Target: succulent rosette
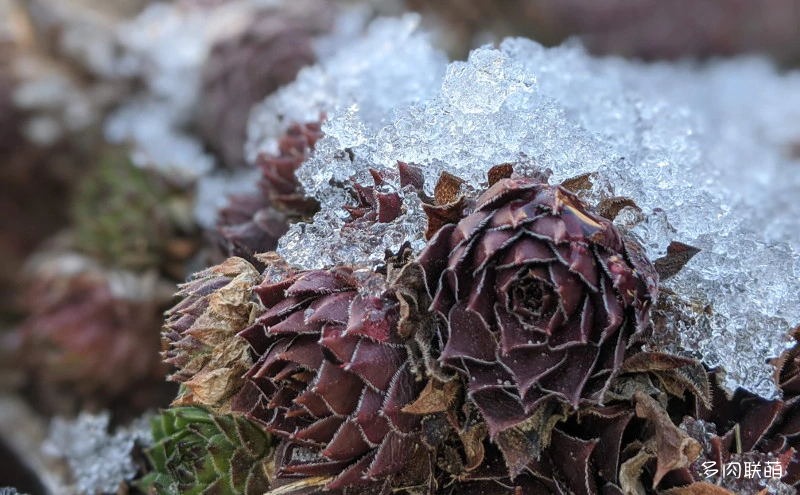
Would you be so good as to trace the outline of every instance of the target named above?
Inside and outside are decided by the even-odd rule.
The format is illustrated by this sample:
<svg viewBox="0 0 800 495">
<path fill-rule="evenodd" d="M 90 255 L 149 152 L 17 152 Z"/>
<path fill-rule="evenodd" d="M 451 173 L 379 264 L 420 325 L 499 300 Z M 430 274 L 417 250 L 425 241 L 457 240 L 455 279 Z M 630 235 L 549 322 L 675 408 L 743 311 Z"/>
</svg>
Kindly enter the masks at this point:
<svg viewBox="0 0 800 495">
<path fill-rule="evenodd" d="M 396 487 L 404 477 L 412 477 L 425 458 L 424 448 L 415 440 L 421 417 L 403 412 L 404 407 L 416 398 L 423 384 L 415 378 L 407 351 L 395 331 L 399 315 L 398 303 L 380 292 L 382 275 L 364 275 L 346 267 L 289 273 L 275 279 L 267 279 L 255 289 L 266 309 L 255 324 L 240 333 L 250 344 L 258 362 L 247 373 L 249 384 L 234 401 L 234 407 L 285 440 L 276 454 L 277 476 L 320 477 L 328 490 L 371 486 L 373 482 Z M 366 290 L 366 286 L 378 288 L 378 292 Z"/>
<path fill-rule="evenodd" d="M 202 405 L 217 410 L 228 411 L 230 399 L 243 385 L 242 376 L 252 363 L 249 357 L 247 342 L 235 337 L 236 333 L 250 324 L 261 309 L 255 298 L 253 291 L 260 278 L 258 271 L 248 262 L 240 258 L 230 258 L 221 264 L 207 269 L 194 275 L 191 280 L 181 286 L 177 295 L 183 299 L 166 313 L 167 318 L 162 334 L 166 349 L 162 355 L 166 363 L 177 369 L 168 378 L 182 384 L 182 389 L 175 401 L 174 405 Z"/>
<path fill-rule="evenodd" d="M 40 397 L 36 400 L 42 407 L 63 410 L 76 397 L 94 404 L 108 405 L 117 402 L 131 409 L 144 409 L 160 398 L 164 368 L 158 356 L 159 342 L 157 331 L 164 305 L 169 299 L 171 286 L 160 281 L 153 274 L 143 275 L 105 269 L 82 255 L 66 252 L 42 252 L 31 261 L 31 278 L 25 299 L 27 314 L 16 334 L 19 341 L 18 355 Z"/>
<path fill-rule="evenodd" d="M 725 493 L 758 493 L 766 487 L 773 493 L 793 493 L 800 484 L 800 454 L 798 450 L 800 434 L 800 414 L 795 400 L 767 399 L 739 387 L 731 393 L 722 387 L 724 373 L 720 368 L 708 371 L 712 402 L 704 406 L 699 404 L 687 413 L 681 423 L 681 428 L 698 441 L 703 449 L 695 462 L 674 473 L 669 481 L 672 486 L 683 486 L 705 482 L 711 482 L 730 491 Z M 759 466 L 757 475 L 743 476 L 740 468 L 746 463 Z M 723 467 L 728 464 L 738 464 L 740 471 L 724 474 Z M 767 475 L 762 470 L 765 466 L 768 470 Z"/>
<path fill-rule="evenodd" d="M 204 67 L 198 119 L 200 130 L 206 140 L 228 168 L 245 166 L 244 151 L 248 117 L 251 107 L 278 88 L 294 80 L 300 69 L 313 63 L 316 58 L 313 47 L 314 36 L 326 32 L 331 22 L 332 10 L 327 3 L 316 0 L 305 0 L 295 4 L 287 4 L 277 9 L 266 9 L 256 14 L 251 24 L 239 34 L 214 46 Z M 306 15 L 313 9 L 314 16 Z"/>
<path fill-rule="evenodd" d="M 464 375 L 469 395 L 482 412 L 493 435 L 522 422 L 546 399 L 555 399 L 575 407 L 585 403 L 597 403 L 620 368 L 627 348 L 649 324 L 649 310 L 657 292 L 657 275 L 633 239 L 624 237 L 610 221 L 592 212 L 570 191 L 532 179 L 502 178 L 479 197 L 474 211 L 457 223 L 447 224 L 437 231 L 419 257 L 433 309 L 442 317 L 440 362 Z"/>
<path fill-rule="evenodd" d="M 247 495 L 263 495 L 269 488 L 271 457 L 274 451 L 271 438 L 255 425 L 240 417 L 225 415 L 213 415 L 200 408 L 190 407 L 179 407 L 166 410 L 152 420 L 153 443 L 145 452 L 152 469 L 137 485 L 148 493 L 162 495 L 195 494 Z"/>
<path fill-rule="evenodd" d="M 185 262 L 197 249 L 196 229 L 191 212 L 191 199 L 185 188 L 175 186 L 163 177 L 135 165 L 129 158 L 127 149 L 108 147 L 101 151 L 91 170 L 82 178 L 72 199 L 71 212 L 74 243 L 77 249 L 108 265 L 133 270 L 156 268 L 175 281 L 185 278 Z"/>
<path fill-rule="evenodd" d="M 263 155 L 258 159 L 257 164 L 263 174 L 258 185 L 258 192 L 253 194 L 233 196 L 226 207 L 220 210 L 217 225 L 223 250 L 229 255 L 239 256 L 255 262 L 254 254 L 269 251 L 276 247 L 278 239 L 287 231 L 292 220 L 311 216 L 318 207 L 317 201 L 305 195 L 295 173 L 322 135 L 319 123 L 309 123 L 304 125 L 296 124 L 289 127 L 279 142 L 279 153 L 275 155 Z"/>
</svg>

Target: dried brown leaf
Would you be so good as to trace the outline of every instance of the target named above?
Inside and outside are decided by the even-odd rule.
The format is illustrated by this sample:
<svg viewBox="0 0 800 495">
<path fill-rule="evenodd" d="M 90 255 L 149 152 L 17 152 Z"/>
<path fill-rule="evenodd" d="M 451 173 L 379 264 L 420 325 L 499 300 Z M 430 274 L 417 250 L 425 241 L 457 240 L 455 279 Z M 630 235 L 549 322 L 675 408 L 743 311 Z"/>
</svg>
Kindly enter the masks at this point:
<svg viewBox="0 0 800 495">
<path fill-rule="evenodd" d="M 656 455 L 657 466 L 653 481 L 653 487 L 657 486 L 661 480 L 669 471 L 689 466 L 700 454 L 702 450 L 700 444 L 675 425 L 661 405 L 653 398 L 641 392 L 637 392 L 634 396 L 636 404 L 635 410 L 638 417 L 648 420 L 654 424 L 655 434 L 653 440 L 653 450 Z"/>
<path fill-rule="evenodd" d="M 207 271 L 213 274 L 232 278 L 227 284 L 209 295 L 207 308 L 184 333 L 184 341 L 194 339 L 191 343 L 194 349 L 187 349 L 190 359 L 181 368 L 180 373 L 187 378 L 173 405 L 203 405 L 219 411 L 227 411 L 230 405 L 229 400 L 241 387 L 244 373 L 251 364 L 247 342 L 235 335 L 253 322 L 261 308 L 253 299 L 253 290 L 260 280 L 260 274 L 250 263 L 243 259 L 233 257 Z"/>
<path fill-rule="evenodd" d="M 706 371 L 702 364 L 692 359 L 665 353 L 655 352 L 643 352 L 633 355 L 624 361 L 622 368 L 625 373 L 653 373 L 658 380 L 662 389 L 666 390 L 671 395 L 682 398 L 687 391 L 691 393 L 707 407 L 710 407 L 711 395 L 711 388 Z"/>
<path fill-rule="evenodd" d="M 462 187 L 464 185 L 464 181 L 458 177 L 447 172 L 442 172 L 434 189 L 434 199 L 436 205 L 448 205 L 457 201 L 461 195 Z"/>
<path fill-rule="evenodd" d="M 466 463 L 464 467 L 467 472 L 475 469 L 481 465 L 485 456 L 485 452 L 484 441 L 487 435 L 488 431 L 485 423 L 481 422 L 474 425 L 459 433 L 459 436 L 463 446 L 463 451 L 466 458 Z"/>
<path fill-rule="evenodd" d="M 495 441 L 503 454 L 507 467 L 512 478 L 518 475 L 529 465 L 531 461 L 539 457 L 543 449 L 547 448 L 550 443 L 553 430 L 556 424 L 567 417 L 564 406 L 554 401 L 550 401 L 539 407 L 529 418 L 513 427 L 499 433 Z"/>
<path fill-rule="evenodd" d="M 460 386 L 456 380 L 451 380 L 447 382 L 442 382 L 434 378 L 429 380 L 425 387 L 416 400 L 412 403 L 403 407 L 402 411 L 406 413 L 422 415 L 443 412 L 449 409 L 455 401 L 458 395 Z"/>
<path fill-rule="evenodd" d="M 667 279 L 677 274 L 696 254 L 700 252 L 700 249 L 677 241 L 672 241 L 668 247 L 666 256 L 659 258 L 654 261 L 654 265 L 662 281 Z"/>
<path fill-rule="evenodd" d="M 623 372 L 645 372 L 667 370 L 672 370 L 696 364 L 695 360 L 671 354 L 656 352 L 639 352 L 626 359 L 622 366 Z"/>
<path fill-rule="evenodd" d="M 711 385 L 708 378 L 708 374 L 702 364 L 697 363 L 675 370 L 655 373 L 664 389 L 669 393 L 680 398 L 688 391 L 707 408 L 712 408 L 712 398 Z"/>
<path fill-rule="evenodd" d="M 627 402 L 631 400 L 636 392 L 640 391 L 650 395 L 655 395 L 661 392 L 653 383 L 649 375 L 641 373 L 629 374 L 618 376 L 612 383 L 603 398 L 603 402 L 606 403 L 613 401 L 618 401 Z"/>
<path fill-rule="evenodd" d="M 592 180 L 595 176 L 595 173 L 586 173 L 564 180 L 561 184 L 562 187 L 574 193 L 591 189 L 592 185 Z"/>
<path fill-rule="evenodd" d="M 642 448 L 635 456 L 626 461 L 621 465 L 619 477 L 622 490 L 625 495 L 646 495 L 646 490 L 641 480 L 642 472 L 644 467 L 655 455 Z"/>
<path fill-rule="evenodd" d="M 618 196 L 616 197 L 608 198 L 601 200 L 597 206 L 597 213 L 610 220 L 614 220 L 622 209 L 628 207 L 641 211 L 633 199 L 626 197 Z"/>
<path fill-rule="evenodd" d="M 506 178 L 510 178 L 513 172 L 513 168 L 512 164 L 508 163 L 498 165 L 494 166 L 489 170 L 487 175 L 489 188 L 500 180 Z"/>
<path fill-rule="evenodd" d="M 463 197 L 459 197 L 455 202 L 441 205 L 435 205 L 423 204 L 422 206 L 428 221 L 424 238 L 429 239 L 443 226 L 452 223 L 456 223 L 462 219 L 464 210 L 468 204 L 468 200 Z"/>
</svg>

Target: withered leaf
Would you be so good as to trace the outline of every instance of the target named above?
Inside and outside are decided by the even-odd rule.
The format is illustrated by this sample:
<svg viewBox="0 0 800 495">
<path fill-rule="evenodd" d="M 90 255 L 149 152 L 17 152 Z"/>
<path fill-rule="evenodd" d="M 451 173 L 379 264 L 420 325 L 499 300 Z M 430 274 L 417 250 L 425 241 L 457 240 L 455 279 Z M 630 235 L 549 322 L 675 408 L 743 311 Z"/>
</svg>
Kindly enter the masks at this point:
<svg viewBox="0 0 800 495">
<path fill-rule="evenodd" d="M 424 283 L 424 275 L 419 264 L 414 262 L 409 262 L 398 269 L 388 268 L 388 277 L 399 303 L 400 317 L 398 324 L 398 332 L 403 339 L 412 336 L 428 316 L 425 310 L 429 303 L 429 298 Z"/>
<path fill-rule="evenodd" d="M 434 199 L 436 205 L 448 205 L 456 202 L 461 195 L 462 186 L 464 185 L 464 181 L 456 176 L 444 171 L 441 174 L 434 189 Z"/>
<path fill-rule="evenodd" d="M 414 402 L 403 407 L 402 411 L 406 413 L 422 415 L 443 412 L 451 407 L 458 395 L 460 384 L 455 380 L 451 380 L 447 382 L 442 382 L 432 377 L 428 382 L 423 390 Z"/>
<path fill-rule="evenodd" d="M 184 385 L 175 400 L 174 405 L 203 405 L 219 411 L 228 410 L 230 397 L 240 389 L 243 382 L 242 376 L 251 364 L 247 342 L 235 335 L 249 325 L 261 309 L 253 299 L 253 290 L 260 280 L 259 272 L 246 260 L 234 257 L 199 274 L 200 280 L 211 277 L 228 277 L 227 282 L 209 294 L 200 296 L 208 302 L 205 309 L 182 334 L 183 339 L 171 343 L 171 353 L 185 356 L 181 360 L 180 370 L 173 377 L 179 376 Z"/>
<path fill-rule="evenodd" d="M 656 455 L 657 466 L 653 481 L 653 488 L 657 486 L 663 477 L 671 470 L 686 467 L 698 457 L 702 450 L 700 444 L 675 425 L 661 405 L 653 398 L 641 392 L 637 392 L 634 396 L 636 404 L 635 410 L 638 417 L 651 421 L 654 425 L 655 431 L 653 450 Z"/>
<path fill-rule="evenodd" d="M 663 388 L 673 395 L 681 398 L 688 391 L 707 408 L 711 408 L 712 404 L 711 386 L 705 369 L 701 363 L 696 363 L 674 370 L 655 373 Z"/>
<path fill-rule="evenodd" d="M 574 193 L 591 189 L 592 185 L 592 180 L 595 176 L 595 173 L 586 173 L 564 180 L 561 184 L 561 186 L 570 191 Z"/>
<path fill-rule="evenodd" d="M 624 372 L 644 372 L 664 370 L 672 370 L 696 364 L 695 360 L 688 358 L 666 353 L 654 352 L 639 352 L 626 359 L 621 367 Z"/>
<path fill-rule="evenodd" d="M 603 397 L 603 402 L 607 403 L 611 401 L 622 401 L 626 402 L 631 400 L 636 392 L 640 391 L 650 395 L 658 394 L 660 391 L 653 383 L 649 375 L 642 373 L 627 374 L 616 377 Z"/>
<path fill-rule="evenodd" d="M 634 355 L 625 360 L 622 367 L 623 371 L 629 373 L 642 373 L 649 372 L 654 373 L 663 388 L 669 393 L 678 397 L 682 397 L 686 391 L 690 392 L 707 407 L 710 407 L 711 395 L 711 388 L 705 368 L 696 360 L 670 354 L 657 352 L 642 352 Z"/>
<path fill-rule="evenodd" d="M 187 404 L 197 403 L 206 404 L 216 404 L 220 403 L 231 396 L 237 390 L 236 383 L 240 375 L 244 373 L 247 369 L 240 369 L 234 372 L 231 368 L 218 368 L 196 374 L 192 379 L 184 383 L 184 386 L 191 391 L 191 395 L 179 397 L 182 403 Z M 218 408 L 217 412 L 221 413 L 225 413 L 229 412 L 229 407 L 222 407 Z"/>
<path fill-rule="evenodd" d="M 790 348 L 781 353 L 779 357 L 772 359 L 771 362 L 774 368 L 774 378 L 775 382 L 783 392 L 785 398 L 792 397 L 800 393 L 800 325 L 791 332 L 791 336 L 795 339 L 795 344 Z"/>
<path fill-rule="evenodd" d="M 511 177 L 513 172 L 513 168 L 512 164 L 508 163 L 503 163 L 505 164 L 496 165 L 489 169 L 487 176 L 488 182 L 489 187 L 490 187 L 502 179 Z"/>
<path fill-rule="evenodd" d="M 534 459 L 538 459 L 543 449 L 549 446 L 555 425 L 560 421 L 566 418 L 565 406 L 554 401 L 547 401 L 536 409 L 529 418 L 513 427 L 500 432 L 494 440 L 500 449 L 505 459 L 507 467 L 512 478 L 521 473 Z"/>
<path fill-rule="evenodd" d="M 428 220 L 425 234 L 425 238 L 430 239 L 442 226 L 452 223 L 456 223 L 462 219 L 464 215 L 464 210 L 468 204 L 468 200 L 463 197 L 459 197 L 455 202 L 447 204 L 437 205 L 423 204 L 422 207 Z"/>
<path fill-rule="evenodd" d="M 472 471 L 482 464 L 485 455 L 484 440 L 487 436 L 488 430 L 485 423 L 481 422 L 470 426 L 463 431 L 459 432 L 459 436 L 462 443 L 464 454 L 466 458 L 466 463 L 464 467 L 465 471 Z"/>
<path fill-rule="evenodd" d="M 640 211 L 642 211 L 631 198 L 620 196 L 603 199 L 598 203 L 597 210 L 598 214 L 610 220 L 614 220 L 622 209 L 626 207 L 630 207 Z"/>
<path fill-rule="evenodd" d="M 643 468 L 655 455 L 642 448 L 637 454 L 626 461 L 621 465 L 620 470 L 619 478 L 622 490 L 627 495 L 646 495 L 646 490 L 641 479 Z"/>
<path fill-rule="evenodd" d="M 667 279 L 677 274 L 696 254 L 700 252 L 700 249 L 677 241 L 673 241 L 668 246 L 666 256 L 659 258 L 654 261 L 654 265 L 662 281 Z"/>
</svg>

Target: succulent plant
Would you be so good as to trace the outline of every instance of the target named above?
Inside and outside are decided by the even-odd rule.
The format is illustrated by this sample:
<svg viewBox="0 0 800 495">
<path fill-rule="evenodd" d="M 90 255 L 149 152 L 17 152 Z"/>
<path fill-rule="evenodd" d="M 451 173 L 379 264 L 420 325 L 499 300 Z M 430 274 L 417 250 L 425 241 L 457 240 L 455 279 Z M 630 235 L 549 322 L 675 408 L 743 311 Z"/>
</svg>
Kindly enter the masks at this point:
<svg viewBox="0 0 800 495">
<path fill-rule="evenodd" d="M 800 485 L 800 452 L 797 440 L 800 429 L 797 425 L 800 413 L 794 400 L 767 399 L 740 388 L 731 393 L 722 387 L 723 372 L 718 368 L 707 373 L 712 387 L 713 404 L 697 407 L 684 418 L 680 426 L 701 444 L 702 448 L 700 457 L 691 465 L 684 468 L 670 480 L 673 487 L 706 481 L 712 482 L 734 493 L 757 493 L 769 484 L 773 493 L 793 493 L 795 489 L 788 487 Z M 762 468 L 768 461 L 778 468 L 771 476 L 762 477 L 760 469 L 758 476 L 743 476 L 743 472 L 724 474 L 723 466 L 730 463 L 744 464 L 757 462 Z M 718 469 L 717 473 L 710 472 L 710 469 Z"/>
<path fill-rule="evenodd" d="M 344 207 L 351 217 L 347 225 L 351 228 L 359 228 L 359 224 L 379 222 L 385 223 L 396 219 L 401 213 L 402 200 L 398 193 L 393 191 L 381 192 L 381 187 L 384 183 L 384 178 L 381 173 L 374 170 L 370 170 L 375 185 L 365 186 L 354 181 L 353 192 L 356 201 L 356 205 L 348 205 Z"/>
<path fill-rule="evenodd" d="M 561 187 L 547 185 L 532 179 L 501 179 L 479 197 L 475 211 L 456 224 L 445 225 L 435 234 L 419 257 L 433 307 L 444 323 L 440 362 L 466 376 L 470 397 L 481 410 L 493 435 L 524 421 L 543 401 L 555 398 L 574 407 L 599 402 L 621 366 L 627 347 L 649 324 L 649 308 L 656 295 L 657 275 L 634 241 L 624 237 L 609 221 L 589 211 L 574 195 Z"/>
<path fill-rule="evenodd" d="M 76 248 L 111 266 L 135 270 L 156 267 L 162 267 L 176 279 L 184 278 L 182 263 L 195 251 L 195 243 L 192 237 L 193 223 L 189 198 L 177 188 L 173 188 L 162 179 L 134 165 L 129 159 L 127 149 L 108 149 L 103 151 L 94 169 L 81 180 L 72 203 L 73 236 Z"/>
<path fill-rule="evenodd" d="M 160 389 L 164 370 L 158 355 L 159 345 L 158 330 L 164 303 L 168 301 L 171 290 L 153 275 L 139 275 L 128 272 L 106 270 L 82 255 L 66 252 L 44 252 L 37 255 L 31 262 L 32 279 L 24 298 L 28 315 L 17 330 L 21 345 L 17 356 L 22 357 L 30 378 L 46 391 L 40 402 L 51 402 L 68 390 L 77 397 L 105 405 L 116 399 L 134 408 L 144 408 L 151 405 L 148 393 Z"/>
<path fill-rule="evenodd" d="M 290 220 L 312 215 L 318 207 L 316 201 L 305 196 L 295 173 L 317 141 L 322 136 L 319 123 L 309 123 L 304 125 L 295 124 L 289 128 L 279 142 L 279 155 L 262 155 L 257 162 L 262 174 L 259 184 L 259 190 L 256 194 L 233 196 L 227 206 L 220 211 L 217 224 L 223 249 L 228 255 L 237 256 L 256 262 L 253 254 L 266 252 L 275 249 L 278 239 L 287 231 Z"/>
<path fill-rule="evenodd" d="M 424 414 L 421 427 L 423 443 L 431 448 L 436 455 L 438 494 L 500 494 L 623 493 L 654 494 L 675 477 L 683 474 L 700 453 L 700 444 L 676 424 L 666 411 L 689 411 L 694 402 L 707 404 L 709 391 L 697 386 L 696 374 L 705 377 L 705 370 L 694 360 L 658 353 L 638 353 L 627 359 L 611 386 L 604 405 L 585 405 L 575 410 L 551 400 L 527 418 L 523 426 L 505 431 L 495 437 L 491 436 L 481 414 L 472 402 L 458 391 L 466 388 L 461 378 L 427 388 L 406 411 Z"/>
<path fill-rule="evenodd" d="M 167 317 L 163 333 L 167 349 L 164 353 L 165 362 L 178 368 L 168 379 L 182 383 L 182 388 L 173 405 L 203 405 L 219 412 L 228 412 L 230 398 L 239 391 L 243 383 L 242 376 L 252 364 L 245 341 L 236 337 L 236 333 L 250 324 L 260 310 L 253 291 L 261 276 L 251 264 L 240 258 L 231 258 L 223 263 L 195 274 L 190 281 L 182 285 L 177 295 L 183 299 L 166 313 Z"/>
<path fill-rule="evenodd" d="M 200 130 L 206 140 L 228 167 L 241 167 L 245 165 L 244 150 L 248 117 L 251 107 L 278 88 L 292 81 L 300 69 L 313 63 L 316 59 L 312 44 L 313 37 L 327 30 L 332 20 L 331 9 L 327 3 L 315 0 L 305 0 L 295 5 L 286 5 L 279 9 L 265 9 L 257 14 L 249 26 L 233 38 L 225 39 L 214 47 L 205 64 L 198 119 Z M 314 15 L 299 15 L 313 10 Z"/>
<path fill-rule="evenodd" d="M 497 448 L 487 443 L 483 448 L 483 464 L 461 476 L 440 492 L 444 494 L 559 494 L 564 493 L 621 495 L 625 493 L 656 494 L 652 478 L 658 462 L 665 465 L 664 472 L 669 473 L 674 468 L 687 466 L 698 456 L 700 444 L 672 423 L 662 406 L 649 396 L 641 395 L 638 400 L 606 406 L 587 407 L 560 421 L 549 434 L 549 446 L 518 475 L 511 477 L 505 467 L 504 457 Z M 638 486 L 641 491 L 630 491 Z"/>
<path fill-rule="evenodd" d="M 247 374 L 249 384 L 234 401 L 234 407 L 284 439 L 275 458 L 278 477 L 323 477 L 325 488 L 331 490 L 372 486 L 372 490 L 418 482 L 427 458 L 426 450 L 415 440 L 421 417 L 402 411 L 421 391 L 421 384 L 414 375 L 408 353 L 396 332 L 399 310 L 397 301 L 383 293 L 383 276 L 363 274 L 346 267 L 289 273 L 282 277 L 267 278 L 256 290 L 267 310 L 254 324 L 240 334 L 249 342 L 258 360 Z"/>
<path fill-rule="evenodd" d="M 259 428 L 242 417 L 227 415 L 215 415 L 197 407 L 176 407 L 164 411 L 152 420 L 153 445 L 145 451 L 152 469 L 138 484 L 147 493 L 162 495 L 218 494 L 223 495 L 262 495 L 270 488 L 271 458 L 274 452 L 272 439 Z"/>
</svg>

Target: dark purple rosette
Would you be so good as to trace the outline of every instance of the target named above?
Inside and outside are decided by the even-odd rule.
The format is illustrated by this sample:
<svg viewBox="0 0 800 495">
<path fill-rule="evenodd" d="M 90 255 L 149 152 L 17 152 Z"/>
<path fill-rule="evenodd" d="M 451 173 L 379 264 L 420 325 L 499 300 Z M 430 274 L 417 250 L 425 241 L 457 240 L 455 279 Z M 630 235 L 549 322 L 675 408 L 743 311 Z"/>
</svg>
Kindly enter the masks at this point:
<svg viewBox="0 0 800 495">
<path fill-rule="evenodd" d="M 657 274 L 637 243 L 621 234 L 610 221 L 590 211 L 575 195 L 563 188 L 524 178 L 502 178 L 479 197 L 474 211 L 457 223 L 449 223 L 437 231 L 418 259 L 424 272 L 432 309 L 442 317 L 440 362 L 464 375 L 469 397 L 482 412 L 493 435 L 526 420 L 543 401 L 554 398 L 573 407 L 600 402 L 607 387 L 619 370 L 628 347 L 649 324 L 649 310 L 657 294 Z"/>
</svg>

